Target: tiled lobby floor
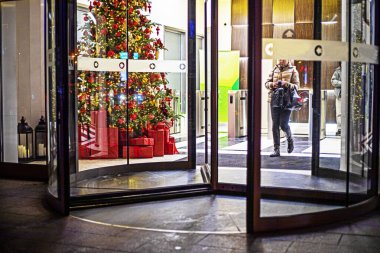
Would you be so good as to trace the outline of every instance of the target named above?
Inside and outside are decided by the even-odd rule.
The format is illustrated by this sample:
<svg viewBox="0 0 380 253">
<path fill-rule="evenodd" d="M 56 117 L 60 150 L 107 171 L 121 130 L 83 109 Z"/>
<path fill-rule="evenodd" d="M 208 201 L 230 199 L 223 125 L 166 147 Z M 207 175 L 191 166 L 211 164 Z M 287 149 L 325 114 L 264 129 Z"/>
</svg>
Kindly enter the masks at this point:
<svg viewBox="0 0 380 253">
<path fill-rule="evenodd" d="M 285 252 L 289 253 L 294 252 L 352 253 L 356 252 L 365 253 L 380 252 L 380 211 L 375 211 L 365 216 L 352 221 L 328 226 L 318 227 L 312 229 L 291 231 L 287 233 L 280 233 L 255 236 L 240 234 L 221 235 L 217 234 L 171 233 L 137 230 L 118 227 L 107 226 L 85 222 L 72 217 L 61 217 L 51 212 L 46 208 L 43 200 L 46 190 L 46 185 L 42 183 L 8 180 L 0 179 L 0 252 L 4 253 L 11 252 L 137 252 L 215 252 L 219 253 L 230 252 L 240 253 L 245 252 L 273 252 L 278 253 Z M 169 209 L 167 213 L 174 211 Z"/>
</svg>

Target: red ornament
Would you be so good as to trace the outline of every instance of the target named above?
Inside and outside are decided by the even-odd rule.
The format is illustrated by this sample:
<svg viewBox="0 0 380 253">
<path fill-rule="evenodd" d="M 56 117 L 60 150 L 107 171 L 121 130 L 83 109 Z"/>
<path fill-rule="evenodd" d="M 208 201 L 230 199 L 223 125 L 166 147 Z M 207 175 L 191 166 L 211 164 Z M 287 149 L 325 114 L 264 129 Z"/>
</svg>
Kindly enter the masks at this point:
<svg viewBox="0 0 380 253">
<path fill-rule="evenodd" d="M 157 33 L 157 37 L 159 34 L 160 28 L 158 27 L 156 29 Z"/>
<path fill-rule="evenodd" d="M 92 84 L 96 81 L 95 80 L 93 76 L 90 76 L 87 81 L 88 81 L 88 83 Z"/>
<path fill-rule="evenodd" d="M 130 101 L 128 104 L 128 108 L 130 109 L 134 109 L 135 105 L 135 102 L 134 101 Z"/>
<path fill-rule="evenodd" d="M 87 15 L 84 16 L 84 21 L 88 21 L 89 20 Z"/>
<path fill-rule="evenodd" d="M 108 50 L 107 56 L 109 57 L 113 57 L 115 54 L 116 53 L 112 50 L 110 50 L 109 52 Z"/>
<path fill-rule="evenodd" d="M 101 29 L 100 33 L 103 35 L 107 35 L 108 31 L 108 29 L 106 28 L 102 28 L 104 29 Z"/>
<path fill-rule="evenodd" d="M 121 32 L 120 31 L 116 33 L 116 37 L 120 37 L 121 36 Z"/>
<path fill-rule="evenodd" d="M 130 119 L 132 120 L 136 120 L 137 119 L 137 115 L 134 113 L 130 115 Z"/>
<path fill-rule="evenodd" d="M 118 124 L 121 125 L 125 124 L 125 119 L 123 118 L 119 118 L 118 120 Z"/>
<path fill-rule="evenodd" d="M 134 11 L 133 7 L 130 7 L 128 12 L 130 15 L 133 14 L 133 9 Z"/>
<path fill-rule="evenodd" d="M 118 27 L 118 24 L 114 24 L 113 27 L 114 29 L 118 29 L 119 25 Z"/>
</svg>

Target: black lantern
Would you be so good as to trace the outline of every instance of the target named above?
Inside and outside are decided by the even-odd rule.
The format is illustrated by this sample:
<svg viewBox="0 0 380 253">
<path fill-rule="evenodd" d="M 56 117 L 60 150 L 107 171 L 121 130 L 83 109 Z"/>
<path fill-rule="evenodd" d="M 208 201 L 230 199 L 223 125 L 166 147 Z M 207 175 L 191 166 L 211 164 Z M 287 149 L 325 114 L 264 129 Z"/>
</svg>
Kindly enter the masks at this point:
<svg viewBox="0 0 380 253">
<path fill-rule="evenodd" d="M 24 116 L 22 116 L 21 121 L 21 123 L 18 123 L 18 157 L 20 162 L 27 162 L 32 160 L 33 158 L 33 129 L 28 124 L 25 120 Z"/>
<path fill-rule="evenodd" d="M 43 116 L 41 116 L 41 117 L 38 124 L 35 128 L 35 158 L 39 160 L 43 160 L 46 159 L 46 150 L 47 144 L 46 146 L 47 137 L 46 124 L 45 120 Z"/>
</svg>

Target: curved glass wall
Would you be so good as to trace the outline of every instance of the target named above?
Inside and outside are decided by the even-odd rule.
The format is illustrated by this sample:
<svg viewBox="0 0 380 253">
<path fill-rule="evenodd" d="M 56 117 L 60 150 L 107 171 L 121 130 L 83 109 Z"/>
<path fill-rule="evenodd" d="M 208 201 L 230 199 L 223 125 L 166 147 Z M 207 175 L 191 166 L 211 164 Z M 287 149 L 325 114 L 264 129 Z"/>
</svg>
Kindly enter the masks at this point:
<svg viewBox="0 0 380 253">
<path fill-rule="evenodd" d="M 316 3 L 312 1 L 274 1 L 263 1 L 262 39 L 262 59 L 261 136 L 261 217 L 270 217 L 312 213 L 341 208 L 360 202 L 374 195 L 373 173 L 371 148 L 372 144 L 373 108 L 374 64 L 378 64 L 378 49 L 374 44 L 374 1 L 330 1 L 326 0 Z M 297 90 L 298 100 L 293 99 L 295 87 Z M 294 107 L 298 103 L 303 106 L 299 108 Z M 263 143 L 268 139 L 268 147 Z"/>
<path fill-rule="evenodd" d="M 78 0 L 74 17 L 75 29 L 70 36 L 73 44 L 71 50 L 73 90 L 70 95 L 72 109 L 70 118 L 76 121 L 71 141 L 74 145 L 70 173 L 72 196 L 110 192 L 151 189 L 185 185 L 203 184 L 206 179 L 202 174 L 200 165 L 204 165 L 206 151 L 204 147 L 206 131 L 205 126 L 200 124 L 206 118 L 205 109 L 204 82 L 206 74 L 201 66 L 205 62 L 204 49 L 204 9 L 203 2 L 187 1 L 177 1 L 174 16 L 164 15 L 165 11 L 174 7 L 168 2 L 142 0 L 130 2 L 103 1 L 91 2 Z M 191 13 L 198 12 L 197 23 Z"/>
</svg>

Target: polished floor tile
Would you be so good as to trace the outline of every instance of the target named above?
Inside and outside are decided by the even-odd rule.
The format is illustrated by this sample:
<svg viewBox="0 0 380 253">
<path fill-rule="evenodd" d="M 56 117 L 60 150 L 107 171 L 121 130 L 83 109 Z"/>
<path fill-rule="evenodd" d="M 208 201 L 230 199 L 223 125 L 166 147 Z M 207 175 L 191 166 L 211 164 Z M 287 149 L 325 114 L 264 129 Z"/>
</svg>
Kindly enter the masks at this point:
<svg viewBox="0 0 380 253">
<path fill-rule="evenodd" d="M 238 197 L 208 196 L 180 199 L 89 209 L 72 212 L 72 215 L 115 222 L 120 220 L 127 224 L 144 224 L 151 227 L 160 227 L 174 230 L 179 228 L 211 230 L 215 230 L 203 233 L 152 230 L 134 229 L 89 222 L 71 216 L 65 217 L 60 216 L 49 210 L 44 201 L 47 185 L 40 183 L 0 179 L 0 253 L 25 252 L 29 253 L 72 252 L 110 253 L 119 252 L 197 252 L 225 253 L 262 252 L 287 253 L 291 252 L 356 253 L 375 253 L 380 252 L 380 211 L 376 210 L 369 214 L 346 222 L 300 230 L 295 230 L 255 235 L 249 235 L 244 233 L 234 234 L 216 234 L 216 229 L 224 230 L 233 228 L 234 232 L 245 227 L 245 199 Z M 269 209 L 276 213 L 281 209 L 290 211 L 291 205 L 287 206 L 271 200 Z"/>
</svg>

